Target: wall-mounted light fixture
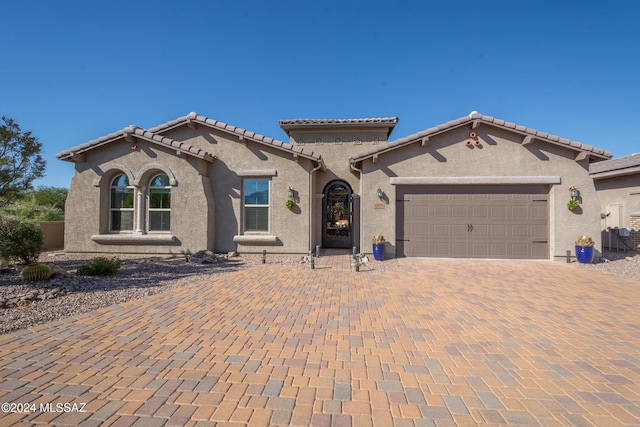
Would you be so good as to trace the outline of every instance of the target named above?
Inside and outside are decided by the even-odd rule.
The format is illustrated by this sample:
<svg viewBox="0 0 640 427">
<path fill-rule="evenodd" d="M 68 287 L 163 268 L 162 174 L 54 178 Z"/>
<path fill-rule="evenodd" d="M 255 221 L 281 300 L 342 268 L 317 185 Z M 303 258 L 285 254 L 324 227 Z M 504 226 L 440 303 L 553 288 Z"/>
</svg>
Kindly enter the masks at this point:
<svg viewBox="0 0 640 427">
<path fill-rule="evenodd" d="M 384 197 L 384 193 L 382 189 L 380 188 L 378 188 L 376 192 L 378 198 L 382 200 Z"/>
<path fill-rule="evenodd" d="M 287 196 L 289 199 L 293 199 L 294 195 L 294 191 L 293 187 L 289 186 L 288 189 L 287 194 Z"/>
<path fill-rule="evenodd" d="M 579 192 L 575 186 L 572 185 L 569 187 L 572 200 L 576 200 L 579 196 L 580 193 Z"/>
</svg>

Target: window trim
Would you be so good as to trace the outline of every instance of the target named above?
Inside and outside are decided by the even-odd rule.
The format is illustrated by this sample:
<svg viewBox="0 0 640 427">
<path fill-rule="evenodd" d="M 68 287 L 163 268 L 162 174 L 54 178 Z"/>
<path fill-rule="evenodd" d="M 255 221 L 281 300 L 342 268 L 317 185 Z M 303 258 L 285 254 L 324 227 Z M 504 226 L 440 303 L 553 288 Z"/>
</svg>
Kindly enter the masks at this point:
<svg viewBox="0 0 640 427">
<path fill-rule="evenodd" d="M 113 233 L 117 234 L 124 233 L 133 233 L 135 229 L 136 209 L 136 199 L 135 195 L 136 189 L 131 183 L 128 176 L 125 172 L 119 171 L 122 172 L 117 174 L 110 180 L 108 200 L 109 211 L 108 218 L 108 227 L 109 233 Z M 130 189 L 133 200 L 133 208 L 116 208 L 112 207 L 113 197 L 113 189 Z M 132 225 L 131 229 L 123 230 L 115 230 L 113 227 L 113 212 L 132 212 Z M 115 181 L 122 176 L 126 178 L 129 185 L 125 186 L 114 186 Z"/>
<path fill-rule="evenodd" d="M 170 199 L 172 194 L 171 183 L 171 177 L 166 174 L 165 172 L 154 174 L 150 179 L 146 194 L 146 209 L 145 228 L 147 233 L 170 234 L 172 225 L 171 220 L 171 208 L 151 208 L 151 189 L 168 189 L 169 191 Z M 170 216 L 170 223 L 169 230 L 152 230 L 150 216 L 151 212 L 169 212 Z M 153 180 L 160 176 L 165 176 L 169 180 L 169 184 L 165 186 L 152 186 Z"/>
<path fill-rule="evenodd" d="M 243 177 L 242 182 L 242 218 L 241 229 L 243 235 L 268 235 L 271 230 L 271 211 L 272 213 L 271 204 L 272 182 L 271 177 L 261 176 L 251 176 Z M 245 202 L 245 183 L 248 181 L 266 181 L 268 186 L 268 199 L 267 204 L 263 204 L 247 205 Z M 267 230 L 247 230 L 246 223 L 247 215 L 246 210 L 253 208 L 267 208 Z"/>
</svg>

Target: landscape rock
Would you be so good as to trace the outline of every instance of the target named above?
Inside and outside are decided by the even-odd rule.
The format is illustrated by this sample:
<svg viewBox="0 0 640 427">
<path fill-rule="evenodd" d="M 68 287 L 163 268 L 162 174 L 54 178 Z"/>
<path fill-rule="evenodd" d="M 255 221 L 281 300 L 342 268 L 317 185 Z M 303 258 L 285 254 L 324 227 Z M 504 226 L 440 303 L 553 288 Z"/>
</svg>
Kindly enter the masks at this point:
<svg viewBox="0 0 640 427">
<path fill-rule="evenodd" d="M 51 272 L 50 279 L 63 279 L 71 276 L 71 274 L 67 271 L 60 267 L 54 264 L 47 264 L 50 268 Z"/>
<path fill-rule="evenodd" d="M 211 251 L 205 250 L 201 250 L 191 255 L 187 255 L 187 262 L 191 262 L 199 264 L 212 264 L 218 262 L 218 258 L 216 254 Z"/>
</svg>

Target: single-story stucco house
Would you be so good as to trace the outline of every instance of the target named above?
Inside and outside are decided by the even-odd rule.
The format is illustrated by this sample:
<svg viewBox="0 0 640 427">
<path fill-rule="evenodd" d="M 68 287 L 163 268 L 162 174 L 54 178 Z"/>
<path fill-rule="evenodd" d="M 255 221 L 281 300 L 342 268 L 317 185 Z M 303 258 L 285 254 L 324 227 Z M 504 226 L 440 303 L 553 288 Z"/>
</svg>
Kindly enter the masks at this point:
<svg viewBox="0 0 640 427">
<path fill-rule="evenodd" d="M 579 235 L 591 235 L 600 248 L 603 209 L 597 193 L 610 178 L 605 179 L 598 165 L 613 161 L 605 150 L 473 112 L 466 116 L 390 142 L 389 137 L 398 122 L 398 117 L 350 119 L 310 119 L 282 120 L 279 124 L 289 137 L 289 142 L 280 141 L 193 113 L 149 129 L 132 126 L 58 153 L 58 158 L 75 164 L 66 207 L 65 250 L 69 252 L 112 253 L 177 253 L 207 249 L 217 252 L 306 254 L 317 246 L 328 248 L 353 248 L 370 254 L 372 235 L 381 234 L 386 238 L 386 256 L 545 259 L 563 261 Z M 578 189 L 579 208 L 572 211 L 566 207 L 571 197 L 569 185 Z M 640 213 L 640 205 L 634 204 L 631 214 Z M 285 206 L 290 198 L 296 205 Z"/>
</svg>

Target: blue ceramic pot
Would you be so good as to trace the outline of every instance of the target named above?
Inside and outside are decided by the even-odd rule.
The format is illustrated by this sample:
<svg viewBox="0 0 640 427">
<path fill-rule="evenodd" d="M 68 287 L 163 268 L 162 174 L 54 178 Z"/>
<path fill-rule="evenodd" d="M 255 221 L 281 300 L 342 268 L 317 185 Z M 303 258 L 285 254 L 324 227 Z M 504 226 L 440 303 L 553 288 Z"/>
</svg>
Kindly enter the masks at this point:
<svg viewBox="0 0 640 427">
<path fill-rule="evenodd" d="M 378 261 L 382 261 L 384 258 L 384 243 L 381 243 L 377 244 L 373 244 L 373 253 L 374 259 Z"/>
<path fill-rule="evenodd" d="M 575 246 L 575 251 L 577 260 L 579 263 L 588 264 L 592 263 L 594 256 L 594 246 Z"/>
</svg>

